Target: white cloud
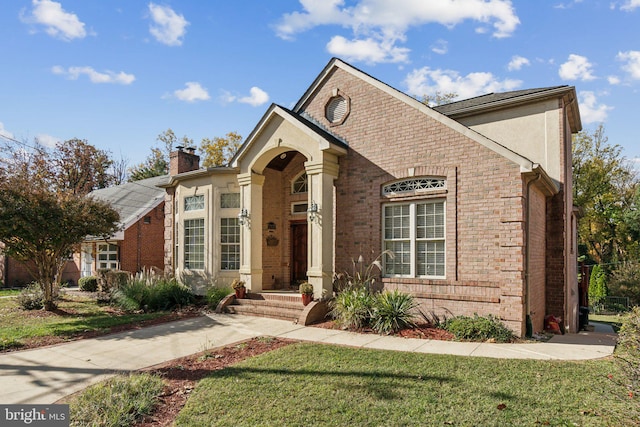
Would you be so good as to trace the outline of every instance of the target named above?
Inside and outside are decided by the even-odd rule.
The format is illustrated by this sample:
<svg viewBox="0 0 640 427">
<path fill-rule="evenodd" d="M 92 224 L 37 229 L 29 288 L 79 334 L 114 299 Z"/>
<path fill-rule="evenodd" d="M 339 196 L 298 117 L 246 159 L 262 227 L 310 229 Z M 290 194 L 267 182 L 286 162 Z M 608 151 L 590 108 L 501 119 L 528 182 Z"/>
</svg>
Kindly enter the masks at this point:
<svg viewBox="0 0 640 427">
<path fill-rule="evenodd" d="M 35 138 L 38 143 L 46 147 L 51 148 L 55 147 L 56 145 L 60 140 L 60 139 L 50 135 L 46 134 L 38 134 Z"/>
<path fill-rule="evenodd" d="M 588 81 L 593 80 L 596 78 L 593 74 L 592 65 L 586 57 L 574 54 L 570 54 L 567 61 L 560 66 L 559 71 L 559 76 L 564 80 L 575 80 Z"/>
<path fill-rule="evenodd" d="M 128 85 L 132 83 L 135 79 L 135 75 L 122 72 L 117 73 L 108 70 L 104 72 L 99 72 L 88 66 L 78 67 L 70 67 L 66 70 L 60 66 L 55 66 L 50 70 L 55 74 L 64 75 L 71 80 L 76 80 L 83 74 L 87 76 L 92 83 L 108 83 Z"/>
<path fill-rule="evenodd" d="M 580 113 L 583 124 L 598 123 L 604 122 L 607 118 L 608 112 L 614 108 L 603 104 L 598 104 L 595 93 L 591 91 L 581 91 L 579 94 L 579 105 Z"/>
<path fill-rule="evenodd" d="M 171 46 L 178 46 L 182 45 L 182 39 L 186 32 L 186 27 L 190 24 L 183 16 L 178 14 L 168 6 L 161 6 L 153 3 L 149 3 L 148 7 L 151 14 L 152 23 L 149 29 L 151 34 L 161 43 Z"/>
<path fill-rule="evenodd" d="M 371 38 L 360 40 L 348 40 L 341 36 L 334 36 L 327 45 L 327 51 L 334 56 L 340 57 L 350 61 L 360 61 L 368 63 L 397 62 L 406 62 L 408 58 L 409 49 L 395 46 L 390 42 L 383 40 L 375 40 Z"/>
<path fill-rule="evenodd" d="M 438 40 L 432 44 L 431 49 L 434 53 L 440 54 L 442 55 L 447 53 L 448 51 L 448 42 L 444 40 L 440 39 Z"/>
<path fill-rule="evenodd" d="M 508 79 L 504 80 L 498 80 L 493 74 L 486 72 L 477 72 L 471 73 L 465 76 L 461 76 L 458 72 L 452 70 L 430 69 L 428 66 L 423 68 L 414 70 L 406 76 L 405 82 L 409 93 L 414 96 L 433 95 L 437 92 L 444 93 L 455 93 L 459 99 L 464 99 L 493 92 L 497 92 L 508 91 L 516 89 L 523 83 L 519 80 Z"/>
<path fill-rule="evenodd" d="M 507 67 L 509 71 L 511 71 L 520 70 L 524 65 L 528 66 L 530 65 L 530 61 L 526 58 L 518 55 L 514 55 L 511 59 Z"/>
<path fill-rule="evenodd" d="M 345 6 L 345 0 L 329 0 L 325 1 L 307 0 L 299 0 L 303 10 L 284 14 L 275 27 L 277 35 L 284 39 L 291 39 L 297 34 L 322 25 L 334 25 L 350 28 L 353 34 L 352 41 L 342 36 L 333 36 L 327 47 L 332 54 L 344 49 L 355 58 L 363 57 L 367 62 L 407 62 L 408 49 L 397 47 L 396 44 L 406 41 L 406 33 L 411 27 L 434 23 L 451 28 L 460 23 L 470 20 L 481 24 L 481 32 L 486 32 L 485 26 L 489 25 L 493 26 L 493 36 L 498 38 L 509 37 L 520 23 L 511 2 L 507 0 L 464 0 L 464 8 L 458 3 L 447 0 L 418 1 L 414 0 L 357 0 L 353 6 Z"/>
<path fill-rule="evenodd" d="M 227 91 L 223 91 L 220 97 L 220 101 L 226 104 L 234 102 L 245 103 L 254 106 L 254 107 L 262 105 L 269 101 L 269 97 L 268 93 L 259 88 L 254 86 L 250 90 L 249 96 L 241 97 L 236 96 L 231 93 Z"/>
<path fill-rule="evenodd" d="M 609 76 L 607 78 L 608 83 L 612 85 L 617 85 L 621 83 L 621 79 L 617 76 L 613 75 Z"/>
<path fill-rule="evenodd" d="M 44 25 L 46 33 L 53 37 L 68 41 L 77 38 L 84 38 L 87 34 L 85 28 L 85 24 L 81 22 L 76 14 L 67 12 L 63 9 L 61 3 L 56 2 L 49 0 L 32 0 L 33 8 L 30 15 L 26 16 L 21 16 L 22 22 Z"/>
<path fill-rule="evenodd" d="M 255 107 L 262 105 L 269 101 L 269 96 L 266 92 L 259 88 L 254 86 L 250 90 L 250 95 L 248 96 L 239 98 L 237 102 L 249 104 Z"/>
<path fill-rule="evenodd" d="M 620 8 L 621 10 L 628 11 L 632 11 L 639 7 L 640 7 L 640 0 L 627 0 L 625 1 L 624 1 Z"/>
<path fill-rule="evenodd" d="M 184 89 L 177 90 L 173 92 L 173 96 L 182 101 L 191 102 L 210 100 L 210 96 L 206 88 L 202 87 L 199 82 L 186 82 Z"/>
<path fill-rule="evenodd" d="M 624 62 L 622 69 L 629 74 L 630 77 L 635 80 L 640 80 L 640 51 L 628 51 L 626 52 L 619 52 L 616 57 L 617 60 Z"/>
</svg>

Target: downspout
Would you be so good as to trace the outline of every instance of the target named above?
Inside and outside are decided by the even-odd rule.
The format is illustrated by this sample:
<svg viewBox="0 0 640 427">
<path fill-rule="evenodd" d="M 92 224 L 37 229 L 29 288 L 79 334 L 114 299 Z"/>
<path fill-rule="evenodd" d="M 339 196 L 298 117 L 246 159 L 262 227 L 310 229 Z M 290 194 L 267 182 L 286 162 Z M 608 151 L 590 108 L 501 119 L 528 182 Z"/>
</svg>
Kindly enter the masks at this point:
<svg viewBox="0 0 640 427">
<path fill-rule="evenodd" d="M 525 302 L 526 324 L 526 337 L 530 338 L 533 334 L 532 322 L 530 312 L 530 300 L 529 296 L 530 290 L 530 273 L 529 269 L 530 261 L 530 222 L 531 218 L 530 203 L 530 193 L 531 185 L 537 182 L 541 179 L 541 175 L 539 172 L 535 172 L 537 177 L 528 182 L 526 188 L 526 202 L 525 207 L 526 211 L 525 214 L 526 218 L 525 225 L 525 269 Z"/>
</svg>

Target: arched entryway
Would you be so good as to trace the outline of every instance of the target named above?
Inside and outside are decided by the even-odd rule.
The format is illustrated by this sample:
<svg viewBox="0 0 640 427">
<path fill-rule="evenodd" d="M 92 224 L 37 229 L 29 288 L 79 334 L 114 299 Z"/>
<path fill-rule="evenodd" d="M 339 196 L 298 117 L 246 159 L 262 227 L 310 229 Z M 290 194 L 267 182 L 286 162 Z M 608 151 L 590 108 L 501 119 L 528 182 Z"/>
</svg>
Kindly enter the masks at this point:
<svg viewBox="0 0 640 427">
<path fill-rule="evenodd" d="M 316 299 L 332 291 L 332 279 L 334 263 L 334 182 L 339 173 L 338 158 L 346 154 L 346 148 L 330 140 L 280 107 L 272 106 L 242 149 L 232 165 L 239 168 L 238 182 L 240 186 L 242 220 L 241 233 L 241 260 L 240 275 L 252 293 L 279 286 L 289 286 L 298 272 L 290 267 L 294 260 L 292 251 L 301 249 L 305 244 L 293 246 L 290 240 L 305 237 L 298 227 L 306 227 L 306 277 L 313 286 Z M 297 193 L 291 188 L 303 173 L 306 180 L 306 192 Z"/>
</svg>

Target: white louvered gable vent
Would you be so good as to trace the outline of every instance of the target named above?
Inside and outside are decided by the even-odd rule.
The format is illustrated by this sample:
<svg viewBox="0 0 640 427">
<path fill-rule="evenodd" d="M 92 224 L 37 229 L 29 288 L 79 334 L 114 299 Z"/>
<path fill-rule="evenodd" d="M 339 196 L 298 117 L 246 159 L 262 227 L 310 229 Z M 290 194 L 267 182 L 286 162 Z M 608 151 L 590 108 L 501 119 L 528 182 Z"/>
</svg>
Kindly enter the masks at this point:
<svg viewBox="0 0 640 427">
<path fill-rule="evenodd" d="M 333 124 L 336 124 L 341 122 L 345 119 L 348 112 L 349 107 L 347 99 L 341 96 L 335 96 L 330 99 L 326 106 L 325 112 L 325 116 L 327 120 Z"/>
</svg>

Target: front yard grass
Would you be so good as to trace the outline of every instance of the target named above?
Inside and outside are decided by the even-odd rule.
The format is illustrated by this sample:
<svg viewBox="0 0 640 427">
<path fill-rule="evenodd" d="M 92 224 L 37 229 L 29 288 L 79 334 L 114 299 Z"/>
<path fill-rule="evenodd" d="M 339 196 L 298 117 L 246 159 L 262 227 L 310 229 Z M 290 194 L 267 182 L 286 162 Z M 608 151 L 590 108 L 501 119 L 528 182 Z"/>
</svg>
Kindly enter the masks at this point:
<svg viewBox="0 0 640 427">
<path fill-rule="evenodd" d="M 0 297 L 9 297 L 16 296 L 20 294 L 20 289 L 0 289 Z"/>
<path fill-rule="evenodd" d="M 270 352 L 216 372 L 201 381 L 176 420 L 176 426 L 245 426 L 272 425 L 295 426 L 311 425 L 338 426 L 422 425 L 429 426 L 528 426 L 539 425 L 562 426 L 595 426 L 630 425 L 638 421 L 638 397 L 628 397 L 625 387 L 616 381 L 619 372 L 613 360 L 599 360 L 583 362 L 508 360 L 359 349 L 317 344 L 296 344 Z"/>
<path fill-rule="evenodd" d="M 111 328 L 122 325 L 135 323 L 160 317 L 166 316 L 168 312 L 160 312 L 135 314 L 119 312 L 108 306 L 98 304 L 96 300 L 88 297 L 63 294 L 58 302 L 58 309 L 52 313 L 42 310 L 23 310 L 15 298 L 0 298 L 0 351 L 22 347 L 30 343 L 46 342 L 52 337 L 71 338 L 78 335 L 96 331 L 106 333 Z"/>
</svg>

